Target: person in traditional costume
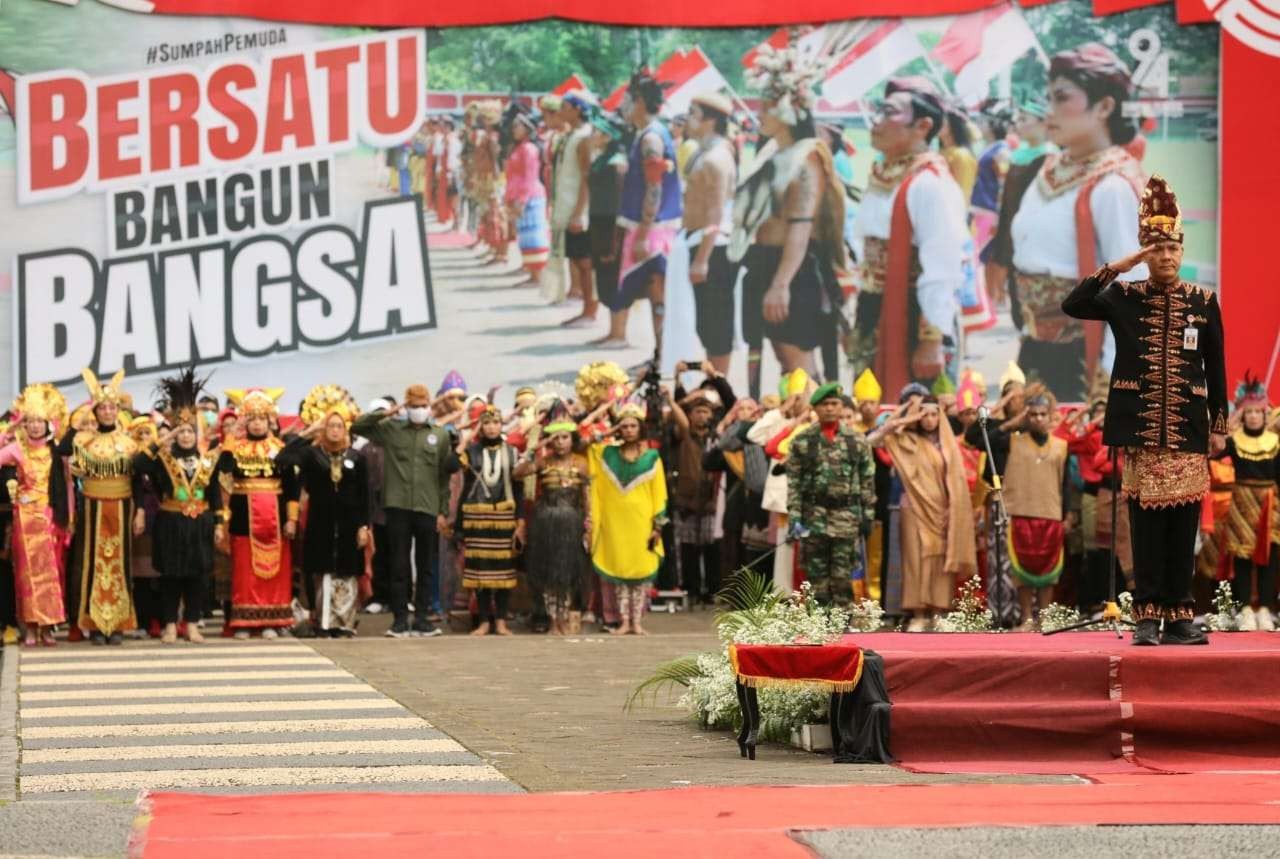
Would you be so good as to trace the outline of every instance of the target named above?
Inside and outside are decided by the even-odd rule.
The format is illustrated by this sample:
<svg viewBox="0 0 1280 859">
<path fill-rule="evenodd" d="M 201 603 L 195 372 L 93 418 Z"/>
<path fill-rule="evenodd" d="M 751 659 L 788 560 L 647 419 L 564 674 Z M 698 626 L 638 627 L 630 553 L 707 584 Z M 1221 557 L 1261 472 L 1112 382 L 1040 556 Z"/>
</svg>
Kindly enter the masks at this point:
<svg viewBox="0 0 1280 859">
<path fill-rule="evenodd" d="M 1163 178 L 1154 175 L 1144 189 L 1139 212 L 1139 239 L 1143 249 L 1102 267 L 1085 279 L 1062 301 L 1062 312 L 1075 319 L 1105 321 L 1116 338 L 1116 360 L 1110 382 L 1103 442 L 1126 449 L 1121 487 L 1129 502 L 1136 585 L 1133 611 L 1138 622 L 1133 644 L 1204 644 L 1208 640 L 1195 625 L 1191 585 L 1202 500 L 1210 486 L 1206 454 L 1217 454 L 1226 447 L 1227 405 L 1222 318 L 1216 294 L 1180 279 L 1183 234 L 1181 211 L 1171 188 Z M 1134 282 L 1119 281 L 1119 276 L 1143 264 L 1149 268 L 1150 278 Z"/>
<path fill-rule="evenodd" d="M 591 138 L 592 160 L 589 169 L 588 231 L 596 293 L 600 303 L 608 307 L 615 301 L 619 285 L 619 265 L 620 231 L 617 225 L 628 164 L 628 147 L 625 124 L 616 116 L 598 110 L 593 112 L 591 119 L 593 134 Z"/>
<path fill-rule="evenodd" d="M 741 262 L 746 271 L 742 283 L 742 331 L 748 345 L 748 378 L 751 394 L 758 394 L 759 351 L 767 336 L 784 374 L 799 368 L 817 376 L 815 350 L 832 339 L 844 300 L 836 275 L 847 268 L 843 234 L 845 194 L 827 146 L 817 137 L 814 112 L 816 97 L 812 89 L 822 72 L 791 48 L 775 51 L 763 46 L 749 74 L 751 84 L 762 93 L 761 131 L 772 139 L 756 155 L 749 172 L 741 178 L 733 204 L 734 229 L 727 256 L 731 262 Z M 833 367 L 823 367 L 829 381 L 836 377 Z"/>
<path fill-rule="evenodd" d="M 976 118 L 985 139 L 985 145 L 977 159 L 976 174 L 969 199 L 980 258 L 985 261 L 989 255 L 989 244 L 996 230 L 999 205 L 1004 182 L 1010 166 L 1010 148 L 1007 138 L 1013 118 L 1006 103 L 989 102 L 983 105 Z"/>
<path fill-rule="evenodd" d="M 589 466 L 586 458 L 573 450 L 578 428 L 563 401 L 557 399 L 547 411 L 539 445 L 530 447 L 516 471 L 517 476 L 532 475 L 536 478 L 536 493 L 530 525 L 526 567 L 531 587 L 543 595 L 552 635 L 560 636 L 569 633 L 570 614 L 582 590 L 589 561 L 586 545 L 590 537 L 591 520 Z"/>
<path fill-rule="evenodd" d="M 1062 312 L 1062 301 L 1080 279 L 1092 275 L 1101 260 L 1121 260 L 1138 250 L 1137 211 L 1144 180 L 1141 165 L 1122 147 L 1132 140 L 1137 128 L 1124 111 L 1131 87 L 1130 71 L 1112 50 L 1094 42 L 1055 54 L 1049 68 L 1047 128 L 1051 139 L 1062 151 L 1043 154 L 1007 180 L 996 241 L 992 246 L 990 280 L 999 283 L 1006 271 L 1013 320 L 1023 336 L 1017 361 L 1030 378 L 1042 381 L 1059 397 L 1068 401 L 1084 401 L 1093 387 L 1098 368 L 1108 371 L 1110 350 L 1100 324 L 1073 319 Z M 1141 280 L 1147 273 L 1140 265 L 1121 279 Z"/>
<path fill-rule="evenodd" d="M 556 254 L 563 258 L 569 277 L 567 298 L 580 298 L 583 302 L 581 313 L 563 322 L 562 326 L 575 328 L 588 327 L 595 319 L 599 305 L 592 279 L 592 258 L 590 233 L 590 188 L 589 181 L 592 158 L 591 138 L 593 131 L 590 121 L 595 105 L 591 94 L 581 90 L 573 90 L 563 96 L 557 118 L 564 130 L 556 149 L 552 183 L 553 203 L 551 215 L 552 246 Z M 553 300 L 565 298 L 562 294 L 549 297 Z M 564 284 L 557 289 L 563 294 Z"/>
<path fill-rule="evenodd" d="M 122 369 L 105 385 L 88 368 L 83 375 L 91 399 L 80 424 L 69 428 L 56 449 L 56 455 L 70 459 L 71 471 L 80 486 L 76 517 L 76 530 L 68 573 L 68 595 L 75 628 L 89 632 L 93 643 L 122 644 L 124 633 L 137 628 L 132 579 L 132 537 L 145 529 L 145 517 L 134 513 L 132 478 L 133 458 L 138 446 L 128 429 L 128 417 L 123 408 L 127 396 L 120 387 L 125 375 Z"/>
<path fill-rule="evenodd" d="M 891 456 L 893 468 L 904 489 L 900 500 L 901 609 L 912 614 L 908 632 L 928 631 L 936 617 L 950 609 L 956 581 L 967 579 L 976 572 L 976 547 L 973 510 L 959 445 L 935 398 L 911 387 L 896 412 L 867 438 L 872 445 L 884 447 Z"/>
<path fill-rule="evenodd" d="M 1266 426 L 1269 407 L 1265 385 L 1247 373 L 1236 391 L 1236 409 L 1232 416 L 1233 431 L 1227 437 L 1224 454 L 1234 464 L 1234 481 L 1224 531 L 1224 547 L 1231 560 L 1231 584 L 1233 599 L 1240 604 L 1239 627 L 1243 630 L 1275 631 L 1273 611 L 1277 594 L 1277 568 L 1280 564 L 1280 508 L 1277 504 L 1277 482 L 1280 478 L 1280 435 Z"/>
<path fill-rule="evenodd" d="M 897 390 L 914 380 L 931 386 L 944 373 L 954 380 L 959 296 L 971 275 L 972 239 L 968 230 L 968 204 L 942 157 L 929 147 L 944 122 L 943 98 L 931 81 L 918 77 L 890 79 L 872 127 L 872 146 L 884 157 L 873 164 L 868 186 L 859 206 L 854 243 L 862 274 L 851 341 L 851 358 L 856 372 L 871 366 L 888 390 Z"/>
<path fill-rule="evenodd" d="M 642 435 L 647 409 L 644 399 L 634 396 L 617 403 L 614 409 L 617 444 L 595 441 L 588 448 L 589 477 L 591 488 L 591 555 L 594 568 L 600 577 L 616 586 L 620 624 L 615 633 L 646 635 L 641 620 L 645 608 L 648 586 L 658 575 L 665 555 L 661 532 L 668 519 L 665 471 L 659 452 L 646 444 Z"/>
<path fill-rule="evenodd" d="M 535 118 L 517 104 L 508 113 L 504 131 L 510 142 L 504 165 L 506 179 L 504 197 L 508 221 L 514 228 L 513 238 L 517 243 L 528 279 L 522 286 L 536 286 L 540 284 L 543 270 L 547 264 L 550 245 L 550 233 L 548 225 L 546 192 L 541 180 L 541 157 L 533 138 L 537 123 Z"/>
<path fill-rule="evenodd" d="M 516 561 L 526 542 L 526 525 L 518 517 L 524 486 L 515 473 L 519 453 L 502 437 L 503 415 L 495 405 L 488 404 L 478 417 L 478 431 L 459 457 L 464 477 L 457 529 L 464 541 L 462 587 L 475 590 L 481 619 L 472 635 L 496 634 L 505 636 L 512 634 L 506 623 L 510 593 L 517 585 Z"/>
<path fill-rule="evenodd" d="M 204 642 L 199 626 L 214 570 L 216 516 L 208 505 L 209 487 L 214 478 L 218 454 L 207 446 L 196 401 L 205 383 L 190 367 L 175 377 L 162 378 L 157 385 L 158 410 L 165 418 L 165 429 L 156 441 L 143 447 L 134 460 L 135 502 L 141 506 L 148 482 L 159 503 L 151 528 L 151 563 L 159 579 L 162 643 L 171 644 L 177 641 L 179 620 L 184 621 L 187 639 L 194 644 Z"/>
<path fill-rule="evenodd" d="M 479 240 L 488 250 L 490 263 L 505 259 L 507 246 L 504 210 L 502 204 L 502 179 L 499 168 L 500 147 L 497 128 L 501 118 L 501 103 L 495 99 L 489 99 L 478 103 L 474 119 L 472 167 L 472 192 L 478 215 L 476 231 Z"/>
<path fill-rule="evenodd" d="M 674 422 L 671 454 L 674 458 L 675 470 L 671 495 L 674 509 L 675 541 L 678 545 L 683 588 L 693 600 L 710 605 L 720 589 L 720 501 L 721 473 L 705 467 L 704 461 L 714 449 L 717 436 L 712 432 L 715 409 L 721 402 L 714 389 L 700 389 L 678 401 L 669 388 L 663 388 L 663 394 Z"/>
<path fill-rule="evenodd" d="M 682 228 L 675 243 L 669 265 L 669 288 L 674 306 L 680 304 L 678 296 L 685 296 L 684 306 L 693 306 L 698 338 L 711 364 L 722 374 L 729 371 L 734 335 L 734 297 L 738 274 L 738 267 L 728 260 L 727 249 L 733 228 L 732 200 L 736 181 L 736 165 L 733 147 L 726 138 L 733 107 L 728 97 L 716 92 L 695 95 L 689 110 L 686 131 L 691 136 L 695 151 L 687 166 Z"/>
<path fill-rule="evenodd" d="M 14 467 L 16 476 L 6 483 L 12 510 L 12 528 L 10 546 L 16 601 L 16 618 L 23 625 L 25 646 L 54 646 L 54 627 L 66 621 L 64 596 L 66 551 L 70 538 L 67 526 L 74 500 L 65 461 L 53 454 L 53 435 L 67 423 L 68 409 L 62 394 L 52 385 L 41 383 L 27 386 L 12 407 L 15 418 L 14 440 L 0 449 L 0 467 Z"/>
<path fill-rule="evenodd" d="M 964 107 L 957 104 L 945 104 L 946 112 L 938 133 L 939 153 L 947 163 L 948 169 L 960 188 L 965 200 L 970 198 L 977 180 L 978 162 L 971 148 L 973 141 L 973 130 Z"/>
<path fill-rule="evenodd" d="M 452 230 L 456 224 L 455 200 L 457 196 L 455 179 L 460 163 L 460 154 L 461 144 L 454 129 L 453 117 L 445 116 L 440 119 L 438 136 L 434 149 L 435 172 L 434 195 L 434 206 L 439 223 Z"/>
<path fill-rule="evenodd" d="M 244 435 L 224 440 L 207 493 L 209 505 L 218 519 L 215 531 L 215 544 L 228 550 L 232 561 L 231 604 L 226 626 L 237 639 L 246 639 L 257 630 L 265 640 L 278 638 L 278 630 L 292 628 L 292 541 L 296 535 L 299 512 L 298 489 L 293 470 L 277 461 L 284 444 L 270 429 L 283 388 L 227 389 L 226 398 L 236 407 Z"/>
<path fill-rule="evenodd" d="M 1010 522 L 1005 547 L 1017 586 L 1023 631 L 1035 631 L 1038 627 L 1037 613 L 1052 602 L 1053 589 L 1062 575 L 1065 553 L 1068 448 L 1065 439 L 1052 433 L 1051 420 L 1057 405 L 1051 394 L 1037 384 L 1028 389 L 1025 400 L 1025 411 L 988 430 L 992 451 L 1002 475 L 1002 491 Z"/>
<path fill-rule="evenodd" d="M 349 392 L 337 385 L 320 385 L 312 388 L 303 402 L 299 416 L 307 428 L 286 444 L 276 459 L 282 469 L 295 468 L 307 501 L 302 543 L 302 569 L 304 578 L 314 589 L 312 616 L 318 635 L 347 638 L 356 635 L 356 615 L 359 608 L 359 580 L 364 573 L 366 549 L 370 543 L 369 479 L 364 455 L 353 448 L 349 427 L 360 412 Z"/>
<path fill-rule="evenodd" d="M 638 300 L 648 298 L 650 305 L 655 341 L 660 352 L 665 310 L 665 282 L 667 262 L 682 214 L 682 199 L 673 139 L 658 115 L 664 100 L 664 87 L 646 67 L 632 74 L 620 112 L 637 131 L 630 151 L 617 221 L 623 232 L 620 257 L 619 287 L 609 307 L 611 314 L 609 334 L 592 344 L 613 348 L 626 347 L 626 328 L 631 306 Z"/>
</svg>

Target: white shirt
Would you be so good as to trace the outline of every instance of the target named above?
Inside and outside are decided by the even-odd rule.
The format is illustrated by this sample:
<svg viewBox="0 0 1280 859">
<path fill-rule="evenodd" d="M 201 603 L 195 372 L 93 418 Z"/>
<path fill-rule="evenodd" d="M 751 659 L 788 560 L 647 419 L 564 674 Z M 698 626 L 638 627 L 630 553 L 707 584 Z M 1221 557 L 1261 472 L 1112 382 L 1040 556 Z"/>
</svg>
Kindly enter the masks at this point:
<svg viewBox="0 0 1280 859">
<path fill-rule="evenodd" d="M 771 512 L 780 513 L 787 513 L 787 481 L 785 469 L 775 469 L 778 461 L 769 459 L 769 471 L 762 494 L 762 508 Z M 764 413 L 761 417 L 747 432 L 748 441 L 763 447 L 780 431 L 787 420 L 779 409 L 773 409 Z M 775 474 L 775 470 L 782 473 Z"/>
<path fill-rule="evenodd" d="M 1012 221 L 1013 263 L 1016 270 L 1032 274 L 1044 274 L 1076 280 L 1081 276 L 1076 243 L 1075 206 L 1082 186 L 1065 191 L 1051 198 L 1046 198 L 1036 179 L 1028 188 Z M 1098 265 L 1123 259 L 1138 250 L 1138 198 L 1129 182 L 1113 172 L 1102 178 L 1094 187 L 1089 199 L 1095 234 L 1095 252 Z M 1109 374 L 1114 361 L 1114 339 L 1109 326 L 1105 332 L 1100 362 Z M 1119 276 L 1120 281 L 1138 281 L 1150 277 L 1145 262 Z"/>
<path fill-rule="evenodd" d="M 551 227 L 556 230 L 566 230 L 570 225 L 570 221 L 576 207 L 582 183 L 586 180 L 578 161 L 579 147 L 587 145 L 592 131 L 591 125 L 584 123 L 573 130 L 565 142 L 555 166 L 555 181 Z M 589 212 L 585 212 L 577 226 L 586 229 Z"/>
<path fill-rule="evenodd" d="M 963 287 L 966 244 L 969 240 L 967 225 L 967 207 L 960 187 L 949 175 L 943 176 L 929 170 L 923 170 L 912 180 L 907 193 L 907 211 L 912 227 L 912 243 L 917 248 L 922 272 L 916 283 L 917 299 L 926 320 L 946 334 L 954 331 L 958 307 L 958 292 Z M 864 240 L 869 237 L 888 240 L 894 205 L 901 188 L 900 184 L 890 194 L 874 186 L 868 186 L 859 205 L 853 227 L 853 244 L 865 260 Z"/>
</svg>

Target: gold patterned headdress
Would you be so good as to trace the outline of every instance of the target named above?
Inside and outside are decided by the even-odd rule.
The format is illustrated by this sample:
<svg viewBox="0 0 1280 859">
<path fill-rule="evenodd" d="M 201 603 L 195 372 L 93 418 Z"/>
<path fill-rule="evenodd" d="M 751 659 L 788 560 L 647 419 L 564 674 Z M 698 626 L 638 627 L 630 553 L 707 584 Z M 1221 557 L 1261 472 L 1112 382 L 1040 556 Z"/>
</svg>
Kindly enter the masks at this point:
<svg viewBox="0 0 1280 859">
<path fill-rule="evenodd" d="M 314 386 L 308 393 L 301 406 L 300 417 L 304 425 L 310 425 L 333 414 L 338 415 L 349 428 L 351 424 L 360 413 L 358 406 L 349 392 L 345 388 L 335 385 L 327 384 Z"/>
<path fill-rule="evenodd" d="M 575 383 L 575 393 L 580 404 L 588 411 L 592 411 L 599 407 L 610 395 L 615 388 L 627 385 L 629 381 L 627 374 L 616 363 L 609 361 L 598 361 L 587 365 L 580 370 Z"/>
<path fill-rule="evenodd" d="M 284 388 L 252 388 L 248 389 L 228 389 L 224 392 L 230 404 L 236 408 L 238 417 L 245 419 L 253 417 L 265 417 L 269 418 L 278 416 L 277 402 L 284 393 Z"/>
<path fill-rule="evenodd" d="M 784 123 L 792 127 L 812 115 L 816 101 L 815 86 L 823 79 L 827 64 L 803 54 L 794 47 L 776 49 L 766 44 L 759 47 L 752 67 L 747 73 L 747 82 L 767 100 L 773 102 L 771 113 Z"/>
<path fill-rule="evenodd" d="M 1139 242 L 1144 247 L 1170 241 L 1181 244 L 1183 240 L 1183 232 L 1181 211 L 1174 193 L 1166 180 L 1154 173 L 1149 180 L 1143 192 L 1139 207 Z"/>
<path fill-rule="evenodd" d="M 23 419 L 30 417 L 40 418 L 58 428 L 65 427 L 68 414 L 68 408 L 65 398 L 57 388 L 47 383 L 39 383 L 26 386 L 13 404 L 13 411 Z"/>
<path fill-rule="evenodd" d="M 126 376 L 123 368 L 119 369 L 107 384 L 103 385 L 91 369 L 85 368 L 82 372 L 82 376 L 90 395 L 92 404 L 96 406 L 105 402 L 110 402 L 122 407 L 126 401 L 126 396 L 120 386 Z"/>
</svg>

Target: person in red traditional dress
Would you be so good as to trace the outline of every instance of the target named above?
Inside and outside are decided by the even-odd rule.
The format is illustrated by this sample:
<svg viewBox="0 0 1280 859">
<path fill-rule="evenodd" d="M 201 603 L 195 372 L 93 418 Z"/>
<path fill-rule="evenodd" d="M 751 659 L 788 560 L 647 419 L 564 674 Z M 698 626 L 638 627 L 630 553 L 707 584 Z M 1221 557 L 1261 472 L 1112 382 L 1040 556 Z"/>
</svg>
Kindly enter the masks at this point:
<svg viewBox="0 0 1280 859">
<path fill-rule="evenodd" d="M 280 469 L 275 460 L 285 444 L 270 432 L 271 420 L 277 416 L 277 402 L 284 389 L 226 390 L 226 397 L 236 408 L 244 433 L 223 440 L 222 448 L 208 492 L 209 505 L 218 519 L 214 538 L 217 545 L 229 550 L 232 562 L 231 610 L 226 626 L 239 639 L 249 638 L 251 631 L 260 630 L 263 638 L 276 639 L 277 630 L 293 626 L 291 540 L 296 536 L 298 515 L 297 486 L 291 469 Z"/>
<path fill-rule="evenodd" d="M 24 646 L 54 645 L 53 627 L 66 621 L 64 600 L 65 556 L 69 538 L 66 526 L 73 499 L 65 461 L 53 455 L 52 434 L 67 422 L 66 401 L 54 386 L 42 383 L 27 386 L 14 404 L 17 422 L 14 441 L 0 449 L 0 466 L 15 466 L 18 477 L 8 489 L 13 505 L 12 555 L 14 566 L 18 618 L 24 626 Z"/>
</svg>

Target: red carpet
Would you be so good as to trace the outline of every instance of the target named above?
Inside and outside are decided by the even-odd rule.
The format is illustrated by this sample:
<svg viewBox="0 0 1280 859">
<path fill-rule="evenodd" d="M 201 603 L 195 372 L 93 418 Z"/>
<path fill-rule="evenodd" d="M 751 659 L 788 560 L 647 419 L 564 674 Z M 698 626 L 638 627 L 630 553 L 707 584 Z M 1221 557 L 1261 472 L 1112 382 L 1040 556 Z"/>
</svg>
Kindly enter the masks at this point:
<svg viewBox="0 0 1280 859">
<path fill-rule="evenodd" d="M 617 793 L 501 795 L 307 794 L 228 796 L 158 793 L 148 797 L 150 821 L 136 833 L 132 853 L 150 859 L 198 859 L 228 856 L 269 856 L 273 859 L 428 855 L 463 859 L 500 856 L 627 859 L 631 857 L 808 857 L 809 851 L 786 836 L 792 830 L 864 827 L 912 827 L 1146 824 L 1280 824 L 1280 777 L 1238 774 L 1231 776 L 1135 776 L 1102 778 L 1095 784 L 1059 785 L 949 784 L 927 785 L 693 788 Z M 763 763 L 743 763 L 743 778 Z"/>
<path fill-rule="evenodd" d="M 890 749 L 906 769 L 924 772 L 1062 773 L 1093 774 L 1147 771 L 1280 770 L 1280 635 L 1259 632 L 1213 635 L 1209 646 L 1137 648 L 1109 633 L 1070 633 L 1058 635 L 877 634 L 845 637 L 883 656 L 892 708 Z"/>
</svg>

